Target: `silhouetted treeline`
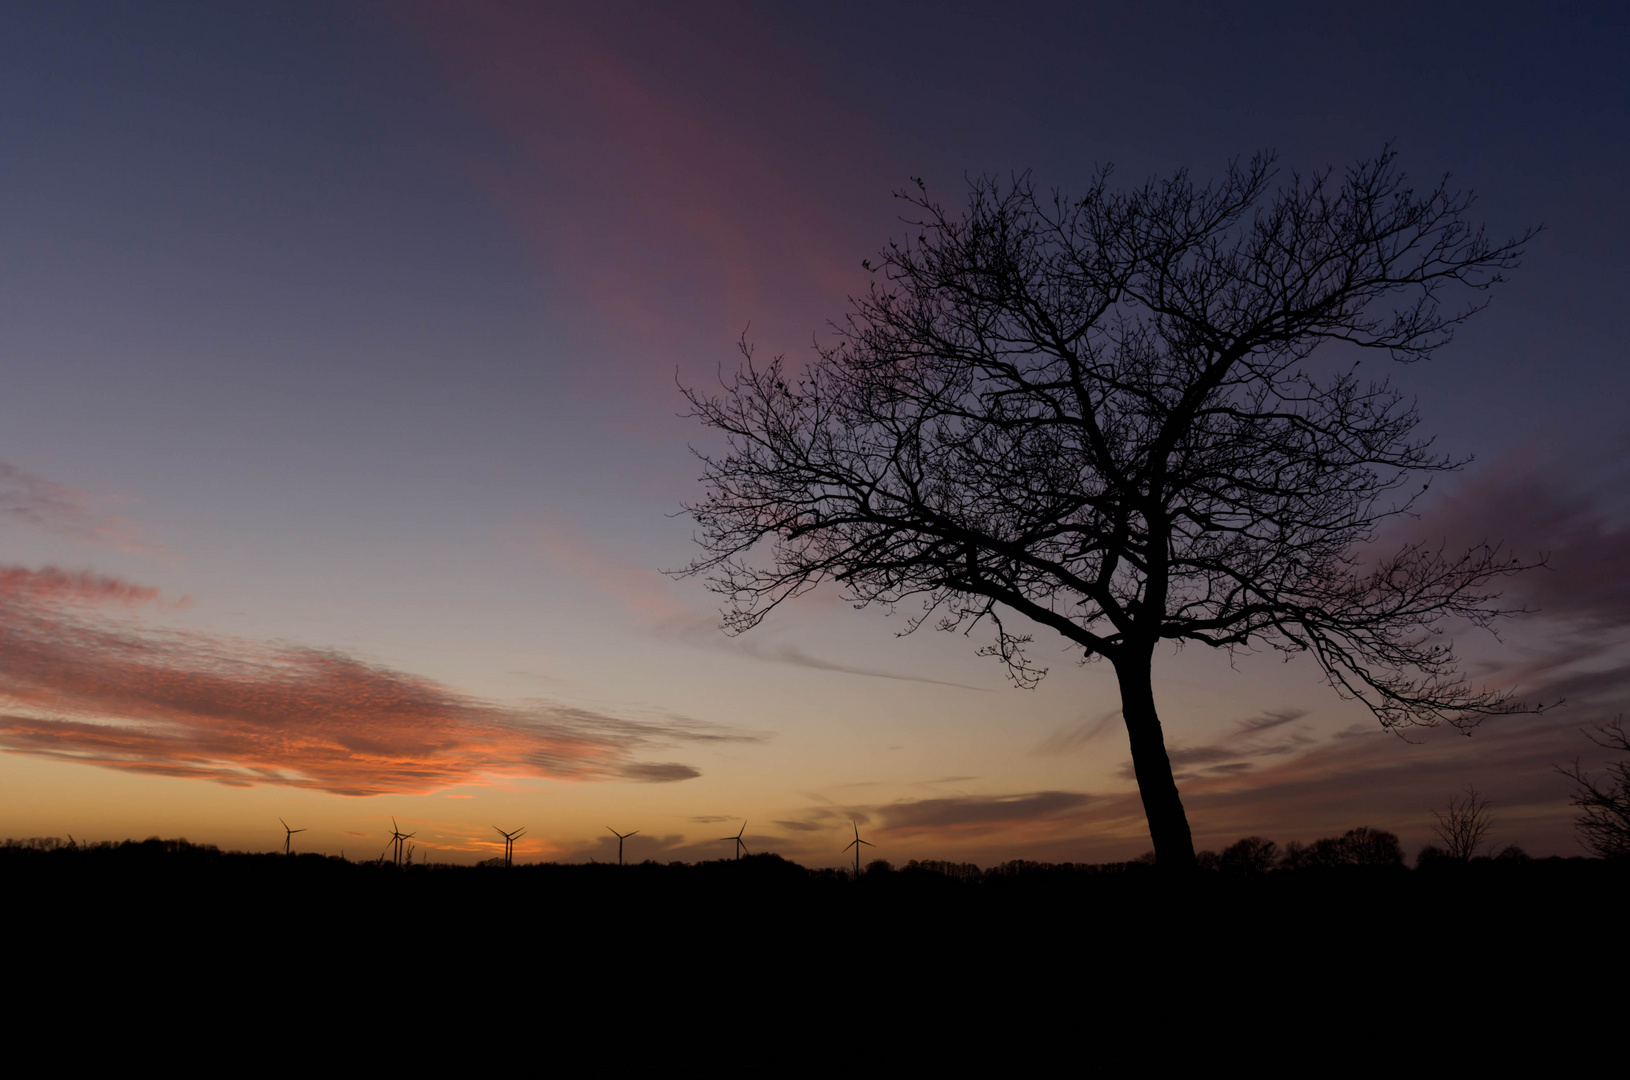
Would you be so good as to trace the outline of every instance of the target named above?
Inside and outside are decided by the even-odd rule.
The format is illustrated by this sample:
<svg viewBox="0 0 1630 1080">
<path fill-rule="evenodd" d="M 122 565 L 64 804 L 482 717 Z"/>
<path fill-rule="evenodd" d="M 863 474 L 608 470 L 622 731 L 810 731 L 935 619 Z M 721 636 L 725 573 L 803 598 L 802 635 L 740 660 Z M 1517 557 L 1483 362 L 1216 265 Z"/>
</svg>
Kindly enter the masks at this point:
<svg viewBox="0 0 1630 1080">
<path fill-rule="evenodd" d="M 983 1024 L 1003 1014 L 1060 1024 L 1181 989 L 1227 1004 L 1245 989 L 1281 997 L 1319 986 L 1321 1003 L 1367 992 L 1401 976 L 1491 980 L 1558 955 L 1603 955 L 1580 911 L 1599 911 L 1630 884 L 1630 860 L 1506 858 L 1406 868 L 1385 835 L 1358 829 L 1329 841 L 1283 847 L 1252 837 L 1201 861 L 1209 871 L 1173 878 L 1145 860 L 1105 864 L 1011 861 L 987 868 L 947 861 L 873 862 L 862 871 L 810 869 L 768 853 L 694 864 L 458 866 L 353 861 L 316 854 L 246 854 L 175 840 L 85 844 L 36 840 L 0 844 L 0 915 L 6 919 L 8 973 L 42 1005 L 95 992 L 189 1017 L 221 1016 L 226 1030 L 294 1006 L 314 1025 L 357 1014 L 384 1031 L 428 999 L 453 1012 L 500 1001 L 506 1012 L 591 1024 L 613 1015 L 685 1016 L 699 1032 L 715 1010 L 742 1007 L 764 1029 L 854 1000 L 886 1007 L 918 1024 Z"/>
<path fill-rule="evenodd" d="M 398 868 L 387 860 L 351 860 L 329 855 L 223 852 L 217 846 L 156 837 L 141 841 L 83 843 L 57 838 L 9 839 L 0 844 L 0 868 L 15 888 L 76 876 L 150 878 L 213 876 L 221 881 L 322 882 L 332 888 L 371 887 L 371 883 L 435 881 L 435 889 L 485 888 L 494 882 L 535 885 L 553 891 L 652 888 L 703 893 L 715 888 L 789 888 L 816 892 L 848 886 L 940 889 L 946 886 L 987 888 L 1141 890 L 1167 888 L 1170 880 L 1159 873 L 1152 854 L 1127 862 L 1085 863 L 1012 860 L 989 867 L 939 860 L 912 860 L 900 868 L 881 858 L 866 865 L 858 880 L 850 868 L 808 868 L 770 853 L 694 863 L 649 861 L 631 865 L 542 863 L 505 867 L 501 858 L 473 865 L 422 862 Z M 1559 866 L 1575 867 L 1568 873 L 1620 873 L 1622 860 L 1553 857 L 1535 860 L 1514 845 L 1495 855 L 1462 861 L 1431 845 L 1418 853 L 1415 870 L 1410 872 L 1398 838 L 1390 832 L 1364 827 L 1309 843 L 1291 842 L 1283 846 L 1261 837 L 1246 837 L 1221 850 L 1198 853 L 1199 874 L 1180 879 L 1191 885 L 1239 879 L 1404 874 L 1413 876 L 1483 865 L 1535 876 L 1560 873 Z"/>
</svg>

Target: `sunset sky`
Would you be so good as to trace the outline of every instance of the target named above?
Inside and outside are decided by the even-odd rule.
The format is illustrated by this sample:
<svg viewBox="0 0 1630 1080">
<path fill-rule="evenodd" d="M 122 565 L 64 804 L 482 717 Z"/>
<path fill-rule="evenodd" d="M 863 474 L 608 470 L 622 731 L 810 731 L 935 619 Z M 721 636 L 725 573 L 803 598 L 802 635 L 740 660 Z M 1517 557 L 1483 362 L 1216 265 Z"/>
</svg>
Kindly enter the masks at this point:
<svg viewBox="0 0 1630 1080">
<path fill-rule="evenodd" d="M 1494 841 L 1542 854 L 1579 854 L 1560 764 L 1601 761 L 1580 729 L 1630 710 L 1630 64 L 1630 15 L 1623 5 L 1309 5 L 804 3 L 800 4 L 313 3 L 8 5 L 0 13 L 0 733 L 0 836 L 177 837 L 255 851 L 281 846 L 286 818 L 301 849 L 376 858 L 395 818 L 430 858 L 468 863 L 503 851 L 493 827 L 527 827 L 518 860 L 615 858 L 617 827 L 632 859 L 716 859 L 745 821 L 747 845 L 817 866 L 840 863 L 853 819 L 883 858 L 1115 860 L 1149 849 L 1112 673 L 1037 635 L 1050 674 L 1036 691 L 1014 689 L 977 641 L 930 631 L 896 637 L 909 612 L 855 611 L 836 590 L 818 590 L 740 639 L 719 632 L 716 600 L 699 582 L 663 576 L 697 554 L 682 504 L 701 495 L 691 446 L 711 446 L 678 393 L 734 367 L 744 331 L 762 353 L 801 358 L 871 279 L 860 263 L 902 229 L 891 193 L 920 176 L 943 202 L 960 203 L 970 176 L 1031 171 L 1041 185 L 1079 191 L 1100 163 L 1128 184 L 1186 167 L 1202 180 L 1256 150 L 1277 150 L 1284 175 L 1372 157 L 1390 143 L 1422 187 L 1450 172 L 1497 239 L 1543 224 L 1522 265 L 1437 359 L 1394 372 L 1446 453 L 1476 456 L 1407 529 L 1456 544 L 1495 540 L 1549 561 L 1506 594 L 1532 613 L 1459 641 L 1473 679 L 1558 708 L 1400 739 L 1324 686 L 1313 664 L 1189 649 L 1156 657 L 1156 695 L 1198 847 L 1254 835 L 1306 841 L 1363 824 L 1397 831 L 1411 854 L 1430 839 L 1431 811 L 1472 783 L 1494 800 Z"/>
</svg>

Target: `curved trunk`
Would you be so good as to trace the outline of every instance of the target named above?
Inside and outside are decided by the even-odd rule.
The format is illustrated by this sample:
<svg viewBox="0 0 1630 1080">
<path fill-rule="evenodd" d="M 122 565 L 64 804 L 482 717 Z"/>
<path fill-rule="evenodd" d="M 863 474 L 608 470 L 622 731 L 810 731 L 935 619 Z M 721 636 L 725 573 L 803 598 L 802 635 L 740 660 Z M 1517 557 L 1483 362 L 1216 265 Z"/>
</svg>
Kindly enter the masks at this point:
<svg viewBox="0 0 1630 1080">
<path fill-rule="evenodd" d="M 1194 867 L 1195 857 L 1192 836 L 1173 776 L 1152 694 L 1152 653 L 1151 649 L 1117 657 L 1115 664 L 1122 698 L 1122 710 L 1129 736 L 1135 772 L 1158 865 L 1167 870 L 1185 870 Z"/>
</svg>

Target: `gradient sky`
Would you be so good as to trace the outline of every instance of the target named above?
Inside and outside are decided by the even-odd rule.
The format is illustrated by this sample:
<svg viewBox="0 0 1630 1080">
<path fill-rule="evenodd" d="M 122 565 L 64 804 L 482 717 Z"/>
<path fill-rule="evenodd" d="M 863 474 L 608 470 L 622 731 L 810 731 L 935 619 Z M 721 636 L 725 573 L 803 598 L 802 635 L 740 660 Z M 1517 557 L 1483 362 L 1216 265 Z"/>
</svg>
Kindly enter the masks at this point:
<svg viewBox="0 0 1630 1080">
<path fill-rule="evenodd" d="M 1509 594 L 1535 612 L 1463 645 L 1472 675 L 1563 707 L 1479 728 L 1393 738 L 1322 685 L 1312 665 L 1188 650 L 1157 659 L 1157 696 L 1198 844 L 1215 847 L 1250 833 L 1303 841 L 1363 824 L 1396 830 L 1411 851 L 1429 839 L 1430 812 L 1470 782 L 1494 798 L 1496 842 L 1577 854 L 1559 763 L 1596 760 L 1580 729 L 1630 705 L 1630 366 L 1629 69 L 1624 6 L 1366 5 L 1327 14 L 1314 5 L 795 4 L 466 4 L 9 5 L 0 16 L 0 745 L 0 835 L 165 836 L 270 850 L 288 819 L 304 849 L 377 856 L 393 815 L 438 859 L 472 861 L 502 851 L 491 825 L 528 827 L 517 858 L 605 858 L 623 829 L 633 858 L 717 858 L 744 820 L 750 848 L 832 865 L 856 819 L 884 858 L 1112 860 L 1148 848 L 1111 671 L 1057 653 L 1039 690 L 1016 690 L 960 636 L 894 637 L 901 621 L 818 591 L 743 639 L 725 639 L 703 586 L 662 576 L 694 555 L 681 504 L 699 493 L 676 381 L 711 380 L 745 330 L 762 351 L 799 357 L 869 279 L 859 264 L 900 228 L 890 193 L 920 175 L 945 202 L 960 202 L 968 175 L 1030 170 L 1043 185 L 1079 189 L 1100 162 L 1129 183 L 1185 167 L 1206 178 L 1235 156 L 1272 148 L 1288 172 L 1350 163 L 1390 144 L 1422 185 L 1450 172 L 1497 236 L 1544 224 L 1522 267 L 1433 363 L 1396 372 L 1445 450 L 1476 459 L 1410 529 L 1455 543 L 1495 539 L 1551 560 Z"/>
</svg>

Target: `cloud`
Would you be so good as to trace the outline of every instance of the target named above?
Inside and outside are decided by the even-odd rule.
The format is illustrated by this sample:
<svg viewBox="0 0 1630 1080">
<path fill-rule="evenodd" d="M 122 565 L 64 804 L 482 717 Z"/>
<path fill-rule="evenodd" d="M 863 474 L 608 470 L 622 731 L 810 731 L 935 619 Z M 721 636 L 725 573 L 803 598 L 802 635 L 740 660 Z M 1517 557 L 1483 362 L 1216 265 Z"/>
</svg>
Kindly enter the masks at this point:
<svg viewBox="0 0 1630 1080">
<path fill-rule="evenodd" d="M 613 599 L 649 632 L 693 646 L 724 651 L 762 661 L 868 677 L 987 692 L 988 688 L 865 666 L 849 665 L 812 656 L 797 646 L 764 640 L 761 636 L 727 636 L 719 629 L 714 612 L 702 613 L 678 599 L 675 584 L 660 571 L 621 560 L 607 553 L 601 545 L 588 543 L 559 528 L 530 525 L 518 545 L 524 552 L 569 572 Z"/>
<path fill-rule="evenodd" d="M 1122 715 L 1120 708 L 1106 712 L 1096 719 L 1071 727 L 1061 728 L 1046 736 L 1032 752 L 1044 756 L 1050 756 L 1076 753 L 1086 749 L 1088 745 L 1118 725 Z"/>
<path fill-rule="evenodd" d="M 53 566 L 32 570 L 13 566 L 0 568 L 0 598 L 24 601 L 34 604 L 70 603 L 83 605 L 116 604 L 131 607 L 151 603 L 158 599 L 159 590 L 153 587 L 137 586 L 116 577 L 99 575 L 87 570 L 65 571 Z"/>
<path fill-rule="evenodd" d="M 796 646 L 762 641 L 744 636 L 724 639 L 729 650 L 762 660 L 827 671 L 884 679 L 948 687 L 979 692 L 990 692 L 989 688 L 956 682 L 890 671 L 885 669 L 839 663 L 811 656 Z M 716 637 L 724 638 L 715 628 L 710 627 Z"/>
<path fill-rule="evenodd" d="M 900 801 L 875 808 L 881 820 L 880 829 L 886 832 L 956 832 L 979 831 L 1044 821 L 1051 822 L 1076 818 L 1094 800 L 1087 794 L 1060 791 L 1043 791 L 1028 794 L 951 797 Z"/>
<path fill-rule="evenodd" d="M 1357 725 L 1322 741 L 1307 740 L 1268 757 L 1226 756 L 1213 744 L 1182 756 L 1202 760 L 1181 783 L 1182 797 L 1198 846 L 1218 848 L 1248 834 L 1307 841 L 1364 824 L 1396 831 L 1410 850 L 1430 841 L 1431 812 L 1471 782 L 1495 799 L 1498 843 L 1518 842 L 1538 854 L 1575 853 L 1568 781 L 1552 767 L 1581 757 L 1587 768 L 1599 768 L 1602 755 L 1573 724 L 1548 715 L 1491 718 L 1469 738 L 1446 727 L 1424 731 L 1417 742 L 1406 742 L 1371 725 Z M 862 821 L 862 836 L 876 841 L 881 856 L 892 860 L 954 856 L 989 864 L 1015 858 L 1094 862 L 1135 857 L 1150 846 L 1141 798 L 1130 784 L 1126 789 L 1092 794 L 1058 790 L 888 802 L 863 806 L 815 805 L 775 825 L 794 834 L 832 833 L 830 859 L 847 838 L 850 817 Z M 874 831 L 866 832 L 865 817 L 876 820 Z M 1278 751 L 1283 743 L 1262 744 Z"/>
<path fill-rule="evenodd" d="M 622 389 L 671 396 L 675 358 L 687 346 L 714 356 L 750 321 L 778 321 L 803 341 L 860 282 L 862 248 L 851 215 L 832 203 L 832 192 L 849 191 L 873 149 L 847 116 L 824 112 L 814 77 L 760 20 L 738 11 L 689 10 L 682 17 L 651 7 L 632 20 L 594 8 L 471 2 L 456 9 L 420 4 L 405 16 L 446 61 L 453 83 L 507 148 L 477 169 L 478 179 L 535 245 L 540 259 L 576 297 L 573 312 L 594 319 L 596 335 L 620 335 L 631 347 L 619 351 L 654 376 Z M 880 176 L 874 194 L 883 205 L 889 186 Z"/>
<path fill-rule="evenodd" d="M 1295 709 L 1267 710 L 1261 716 L 1241 721 L 1239 725 L 1237 736 L 1250 736 L 1274 729 L 1301 719 L 1308 714 L 1305 710 Z"/>
<path fill-rule="evenodd" d="M 1280 730 L 1308 716 L 1307 711 L 1296 709 L 1267 710 L 1258 716 L 1238 721 L 1232 730 L 1209 743 L 1191 744 L 1170 743 L 1166 750 L 1177 780 L 1188 781 L 1198 776 L 1236 774 L 1250 771 L 1262 759 L 1272 758 L 1306 749 L 1317 741 L 1305 725 L 1293 731 Z M 1128 759 L 1119 767 L 1118 774 L 1124 780 L 1135 780 L 1133 763 Z M 1264 738 L 1269 732 L 1277 732 L 1272 738 Z"/>
<path fill-rule="evenodd" d="M 352 795 L 425 792 L 494 775 L 673 782 L 698 775 L 689 765 L 638 761 L 639 754 L 670 745 L 752 737 L 681 718 L 636 720 L 545 702 L 510 704 L 489 702 L 332 650 L 257 643 L 147 627 L 118 617 L 118 609 L 157 601 L 156 591 L 118 579 L 58 569 L 0 568 L 0 749 L 143 773 L 208 779 L 235 786 L 272 784 Z"/>
<path fill-rule="evenodd" d="M 1574 622 L 1596 629 L 1630 627 L 1630 527 L 1625 520 L 1623 464 L 1592 461 L 1587 456 L 1565 463 L 1527 448 L 1479 472 L 1423 514 L 1418 530 L 1428 535 L 1440 529 L 1452 546 L 1465 547 L 1486 541 L 1503 544 L 1526 561 L 1543 555 L 1546 567 L 1516 575 L 1506 586 L 1506 595 L 1548 619 Z"/>
<path fill-rule="evenodd" d="M 699 771 L 690 766 L 678 763 L 634 763 L 616 770 L 622 778 L 643 782 L 671 782 L 694 778 L 700 775 Z"/>
<path fill-rule="evenodd" d="M 1471 782 L 1494 797 L 1502 822 L 1503 842 L 1516 841 L 1545 851 L 1571 852 L 1572 810 L 1567 804 L 1568 783 L 1553 767 L 1593 749 L 1574 727 L 1549 715 L 1500 718 L 1488 721 L 1469 738 L 1445 728 L 1423 732 L 1418 742 L 1407 742 L 1370 727 L 1361 728 L 1240 776 L 1216 775 L 1196 778 L 1185 784 L 1182 792 L 1198 837 L 1215 837 L 1219 842 L 1256 832 L 1280 839 L 1309 839 L 1366 823 L 1403 833 L 1408 844 L 1429 840 L 1430 812 Z"/>
<path fill-rule="evenodd" d="M 105 546 L 132 552 L 152 553 L 161 550 L 141 540 L 131 522 L 120 516 L 97 509 L 93 498 L 87 494 L 0 461 L 0 522 L 22 524 L 41 529 L 77 542 Z"/>
<path fill-rule="evenodd" d="M 1610 456 L 1580 452 L 1563 461 L 1559 454 L 1528 447 L 1468 477 L 1465 483 L 1425 510 L 1420 521 L 1409 526 L 1414 535 L 1461 548 L 1487 541 L 1502 544 L 1525 562 L 1543 558 L 1545 566 L 1518 574 L 1504 583 L 1503 604 L 1528 610 L 1501 627 L 1511 646 L 1483 657 L 1477 674 L 1488 682 L 1513 686 L 1528 703 L 1552 703 L 1564 697 L 1574 707 L 1616 712 L 1630 703 L 1630 649 L 1624 631 L 1630 628 L 1630 518 L 1621 445 Z"/>
</svg>

